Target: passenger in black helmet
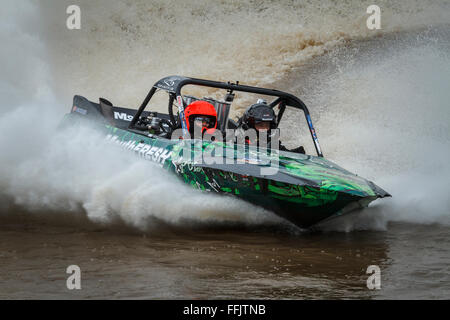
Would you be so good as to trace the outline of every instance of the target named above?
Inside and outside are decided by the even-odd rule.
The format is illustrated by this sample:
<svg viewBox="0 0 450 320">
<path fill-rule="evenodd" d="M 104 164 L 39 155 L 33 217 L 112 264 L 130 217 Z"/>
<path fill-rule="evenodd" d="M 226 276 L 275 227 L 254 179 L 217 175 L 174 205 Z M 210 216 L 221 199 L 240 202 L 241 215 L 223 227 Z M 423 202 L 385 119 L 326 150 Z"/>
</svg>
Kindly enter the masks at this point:
<svg viewBox="0 0 450 320">
<path fill-rule="evenodd" d="M 244 114 L 242 118 L 242 123 L 243 129 L 247 130 L 252 128 L 258 131 L 263 130 L 269 130 L 277 128 L 277 124 L 275 112 L 266 104 L 264 100 L 260 99 L 258 103 L 254 104 L 247 109 Z"/>
<path fill-rule="evenodd" d="M 272 134 L 271 130 L 277 129 L 277 118 L 273 109 L 269 106 L 265 100 L 259 99 L 256 104 L 254 104 L 248 108 L 245 112 L 243 116 L 239 121 L 239 127 L 245 130 L 253 129 L 256 130 L 256 141 L 251 141 L 251 139 L 246 138 L 246 144 L 258 144 L 259 139 L 261 134 L 266 134 L 268 137 L 267 141 L 270 148 Z M 279 144 L 279 150 L 300 153 L 306 154 L 303 145 L 293 150 L 289 150 L 280 143 Z"/>
</svg>

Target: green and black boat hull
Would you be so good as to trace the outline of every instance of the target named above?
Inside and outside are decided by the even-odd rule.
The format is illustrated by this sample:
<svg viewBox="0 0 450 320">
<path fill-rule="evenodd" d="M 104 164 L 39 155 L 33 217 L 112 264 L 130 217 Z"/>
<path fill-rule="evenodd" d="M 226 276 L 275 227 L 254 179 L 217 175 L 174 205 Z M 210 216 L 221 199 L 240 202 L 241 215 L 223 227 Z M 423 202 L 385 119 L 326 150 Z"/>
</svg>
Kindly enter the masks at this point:
<svg viewBox="0 0 450 320">
<path fill-rule="evenodd" d="M 159 165 L 164 169 L 178 176 L 186 183 L 199 190 L 232 195 L 255 205 L 269 210 L 302 228 L 308 228 L 324 220 L 344 214 L 355 209 L 367 206 L 370 202 L 390 195 L 373 183 L 352 173 L 321 157 L 288 152 L 246 149 L 242 146 L 230 145 L 220 142 L 206 142 L 194 140 L 172 140 L 140 134 L 126 128 L 122 120 L 114 122 L 94 121 L 97 127 L 105 134 L 106 140 L 119 145 L 123 148 Z M 88 117 L 74 109 L 64 119 L 65 125 L 86 119 L 99 120 L 99 117 Z M 74 101 L 74 106 L 82 105 L 84 109 L 89 109 L 88 103 L 95 104 L 77 95 Z M 120 108 L 131 114 L 136 111 Z"/>
</svg>

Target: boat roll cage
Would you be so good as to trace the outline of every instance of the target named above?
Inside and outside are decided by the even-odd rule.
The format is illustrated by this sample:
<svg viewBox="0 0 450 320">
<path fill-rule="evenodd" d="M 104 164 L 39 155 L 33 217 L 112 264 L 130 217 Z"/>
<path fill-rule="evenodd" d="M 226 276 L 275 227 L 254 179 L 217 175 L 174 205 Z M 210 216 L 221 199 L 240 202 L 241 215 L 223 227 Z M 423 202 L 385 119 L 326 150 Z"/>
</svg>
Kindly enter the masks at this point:
<svg viewBox="0 0 450 320">
<path fill-rule="evenodd" d="M 183 107 L 179 109 L 183 112 L 187 104 L 182 97 L 181 92 L 182 88 L 187 85 L 195 85 L 228 90 L 232 95 L 234 91 L 251 93 L 277 97 L 269 106 L 273 109 L 276 105 L 280 105 L 280 110 L 278 113 L 278 122 L 280 121 L 287 106 L 303 110 L 312 139 L 318 156 L 323 157 L 317 135 L 313 126 L 309 111 L 305 104 L 298 98 L 291 94 L 277 90 L 243 85 L 238 82 L 234 83 L 228 82 L 229 83 L 201 79 L 178 76 L 168 76 L 156 82 L 145 98 L 132 120 L 129 126 L 130 129 L 134 129 L 137 122 L 154 94 L 159 90 L 163 90 L 169 92 L 169 113 L 172 123 L 176 123 L 172 109 L 175 98 Z"/>
</svg>

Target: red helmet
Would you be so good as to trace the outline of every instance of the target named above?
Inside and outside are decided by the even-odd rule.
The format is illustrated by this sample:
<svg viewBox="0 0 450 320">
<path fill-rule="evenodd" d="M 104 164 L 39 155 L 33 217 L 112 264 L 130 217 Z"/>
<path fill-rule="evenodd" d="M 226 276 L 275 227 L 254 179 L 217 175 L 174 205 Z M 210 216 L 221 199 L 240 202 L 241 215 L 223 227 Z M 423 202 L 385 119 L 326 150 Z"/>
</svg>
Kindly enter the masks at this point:
<svg viewBox="0 0 450 320">
<path fill-rule="evenodd" d="M 196 120 L 202 123 L 202 133 L 209 129 L 217 129 L 217 113 L 213 105 L 205 101 L 199 100 L 192 103 L 186 107 L 184 112 L 187 128 L 187 129 L 192 135 L 194 131 L 194 124 Z"/>
</svg>

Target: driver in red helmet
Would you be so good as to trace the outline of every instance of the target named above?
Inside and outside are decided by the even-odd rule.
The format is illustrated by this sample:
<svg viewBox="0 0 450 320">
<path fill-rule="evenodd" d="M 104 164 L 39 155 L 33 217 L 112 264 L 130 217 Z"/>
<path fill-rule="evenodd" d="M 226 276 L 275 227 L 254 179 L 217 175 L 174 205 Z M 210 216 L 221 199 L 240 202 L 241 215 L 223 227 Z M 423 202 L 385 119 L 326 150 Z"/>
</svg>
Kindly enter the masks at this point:
<svg viewBox="0 0 450 320">
<path fill-rule="evenodd" d="M 217 113 L 213 105 L 205 101 L 199 100 L 192 103 L 185 108 L 184 113 L 185 118 L 186 122 L 186 128 L 192 137 L 194 137 L 194 133 L 201 133 L 202 136 L 195 137 L 201 139 L 203 135 L 206 132 L 210 134 L 214 133 L 214 132 L 217 127 Z"/>
</svg>

